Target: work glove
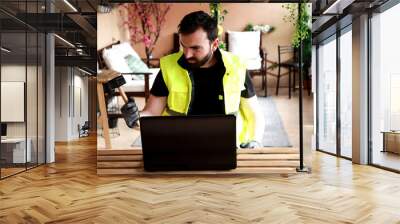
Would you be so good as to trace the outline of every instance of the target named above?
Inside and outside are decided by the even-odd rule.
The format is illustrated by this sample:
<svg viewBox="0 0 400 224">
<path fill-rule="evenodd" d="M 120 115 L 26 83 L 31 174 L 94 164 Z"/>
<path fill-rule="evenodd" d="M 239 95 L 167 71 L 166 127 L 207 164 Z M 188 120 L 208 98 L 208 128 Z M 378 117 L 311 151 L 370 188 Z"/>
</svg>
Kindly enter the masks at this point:
<svg viewBox="0 0 400 224">
<path fill-rule="evenodd" d="M 263 147 L 261 143 L 257 141 L 253 140 L 252 141 L 248 141 L 250 142 L 240 144 L 240 148 L 252 148 L 250 149 L 257 148 L 261 148 Z"/>
<path fill-rule="evenodd" d="M 138 108 L 133 98 L 132 97 L 128 97 L 128 102 L 124 104 L 121 108 L 121 112 L 124 119 L 126 123 L 129 128 L 133 128 L 138 125 L 139 124 L 137 124 L 140 117 Z"/>
</svg>

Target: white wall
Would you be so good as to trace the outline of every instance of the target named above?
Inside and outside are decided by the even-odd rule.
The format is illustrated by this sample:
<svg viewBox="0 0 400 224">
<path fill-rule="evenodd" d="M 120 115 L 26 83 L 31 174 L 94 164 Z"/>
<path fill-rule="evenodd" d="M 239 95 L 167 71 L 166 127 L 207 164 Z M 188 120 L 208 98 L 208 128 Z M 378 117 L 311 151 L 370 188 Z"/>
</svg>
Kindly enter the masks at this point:
<svg viewBox="0 0 400 224">
<path fill-rule="evenodd" d="M 69 105 L 68 102 L 69 98 L 68 94 L 69 90 L 68 91 L 69 85 L 69 69 L 66 67 L 56 67 L 55 70 L 55 141 L 68 141 L 68 119 L 69 115 L 68 110 Z"/>
<path fill-rule="evenodd" d="M 26 73 L 26 69 L 25 65 L 2 65 L 1 68 L 1 80 L 4 81 L 15 81 L 26 82 L 25 77 Z M 25 137 L 25 126 L 26 126 L 24 122 L 11 122 L 7 123 L 7 136 L 10 137 Z M 32 67 L 27 67 L 28 71 L 32 69 Z M 7 108 L 1 108 L 1 110 L 7 110 Z"/>
<path fill-rule="evenodd" d="M 7 81 L 14 82 L 12 81 L 22 82 L 26 82 L 25 78 L 27 70 L 28 74 L 36 73 L 36 67 L 30 66 L 25 67 L 25 65 L 15 65 L 9 64 L 11 65 L 1 65 L 1 81 Z M 7 137 L 25 137 L 25 130 L 26 122 L 7 122 Z M 35 88 L 31 94 L 28 90 L 27 96 L 28 96 L 27 102 L 31 102 L 33 101 L 32 97 L 36 97 L 36 90 Z M 32 119 L 29 113 L 28 115 L 28 121 L 34 120 Z M 7 108 L 1 108 L 1 110 L 7 110 Z M 35 120 L 36 122 L 36 114 L 34 114 Z M 36 85 L 36 81 L 32 84 Z M 36 103 L 35 106 L 36 108 Z"/>
<path fill-rule="evenodd" d="M 2 82 L 24 82 L 26 89 L 26 100 L 24 100 L 22 108 L 18 109 L 20 113 L 26 114 L 27 117 L 20 122 L 7 122 L 7 137 L 12 138 L 23 138 L 28 137 L 31 151 L 32 159 L 31 161 L 36 162 L 36 158 L 38 158 L 40 163 L 44 163 L 45 143 L 44 138 L 45 132 L 44 128 L 45 124 L 44 115 L 44 105 L 45 93 L 43 79 L 44 79 L 44 75 L 40 66 L 39 67 L 30 65 L 27 66 L 19 64 L 3 64 L 1 67 Z M 1 109 L 3 113 L 15 113 L 11 107 L 2 107 Z M 25 94 L 24 90 L 21 90 L 20 94 Z M 9 97 L 6 95 L 2 95 L 2 98 Z"/>
<path fill-rule="evenodd" d="M 56 67 L 55 100 L 55 124 L 56 126 L 55 141 L 68 141 L 79 138 L 78 124 L 83 125 L 84 122 L 88 120 L 88 78 L 77 69 L 70 67 Z"/>
<path fill-rule="evenodd" d="M 81 75 L 84 73 L 82 73 L 77 70 L 75 70 L 74 81 L 73 86 L 74 84 L 74 89 L 72 98 L 74 102 L 70 104 L 75 106 L 72 109 L 72 120 L 71 128 L 72 126 L 71 134 L 73 138 L 77 138 L 79 137 L 78 128 L 78 124 L 83 125 L 85 121 L 88 121 L 88 78 Z M 78 74 L 75 73 L 78 72 Z"/>
</svg>

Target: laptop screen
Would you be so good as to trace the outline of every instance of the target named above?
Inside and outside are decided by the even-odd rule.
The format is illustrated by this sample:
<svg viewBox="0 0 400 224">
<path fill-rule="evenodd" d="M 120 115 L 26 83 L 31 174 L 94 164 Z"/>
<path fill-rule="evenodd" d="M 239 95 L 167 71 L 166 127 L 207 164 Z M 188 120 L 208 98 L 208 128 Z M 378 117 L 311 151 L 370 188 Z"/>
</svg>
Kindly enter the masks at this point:
<svg viewBox="0 0 400 224">
<path fill-rule="evenodd" d="M 172 116 L 150 117 L 142 117 L 140 120 L 144 166 L 146 170 L 224 170 L 236 168 L 236 117 L 233 115 L 208 115 L 206 116 Z"/>
</svg>

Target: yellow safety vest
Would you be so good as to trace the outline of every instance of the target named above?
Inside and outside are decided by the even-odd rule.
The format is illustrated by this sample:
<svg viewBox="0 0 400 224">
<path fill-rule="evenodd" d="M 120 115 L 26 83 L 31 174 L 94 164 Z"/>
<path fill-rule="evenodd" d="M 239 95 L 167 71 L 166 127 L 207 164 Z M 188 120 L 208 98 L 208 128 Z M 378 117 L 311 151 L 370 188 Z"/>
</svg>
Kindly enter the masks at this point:
<svg viewBox="0 0 400 224">
<path fill-rule="evenodd" d="M 235 114 L 237 118 L 236 127 L 237 125 L 237 139 L 239 144 L 253 139 L 254 132 L 248 127 L 248 122 L 244 118 L 242 110 L 239 110 L 241 91 L 245 89 L 246 65 L 236 56 L 226 51 L 220 50 L 222 56 L 222 60 L 226 69 L 223 78 L 223 82 L 225 113 L 228 114 Z M 180 52 L 168 55 L 160 59 L 160 66 L 164 81 L 168 89 L 169 93 L 167 100 L 167 108 L 164 110 L 163 115 L 187 115 L 189 109 L 192 96 L 192 83 L 188 71 L 179 65 L 178 61 L 184 53 L 181 50 Z"/>
</svg>

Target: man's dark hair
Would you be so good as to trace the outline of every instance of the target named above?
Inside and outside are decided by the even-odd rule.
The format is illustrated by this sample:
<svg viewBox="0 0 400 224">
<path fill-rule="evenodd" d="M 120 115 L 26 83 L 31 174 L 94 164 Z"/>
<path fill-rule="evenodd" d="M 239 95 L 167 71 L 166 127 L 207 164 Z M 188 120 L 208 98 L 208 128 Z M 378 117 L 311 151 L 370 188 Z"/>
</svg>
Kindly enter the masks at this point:
<svg viewBox="0 0 400 224">
<path fill-rule="evenodd" d="M 196 11 L 191 13 L 190 13 L 185 16 L 183 18 L 178 26 L 178 32 L 181 34 L 189 34 L 194 33 L 197 29 L 201 28 L 205 30 L 207 32 L 207 36 L 210 41 L 214 41 L 217 37 L 218 33 L 217 21 L 208 14 L 203 11 Z"/>
</svg>

